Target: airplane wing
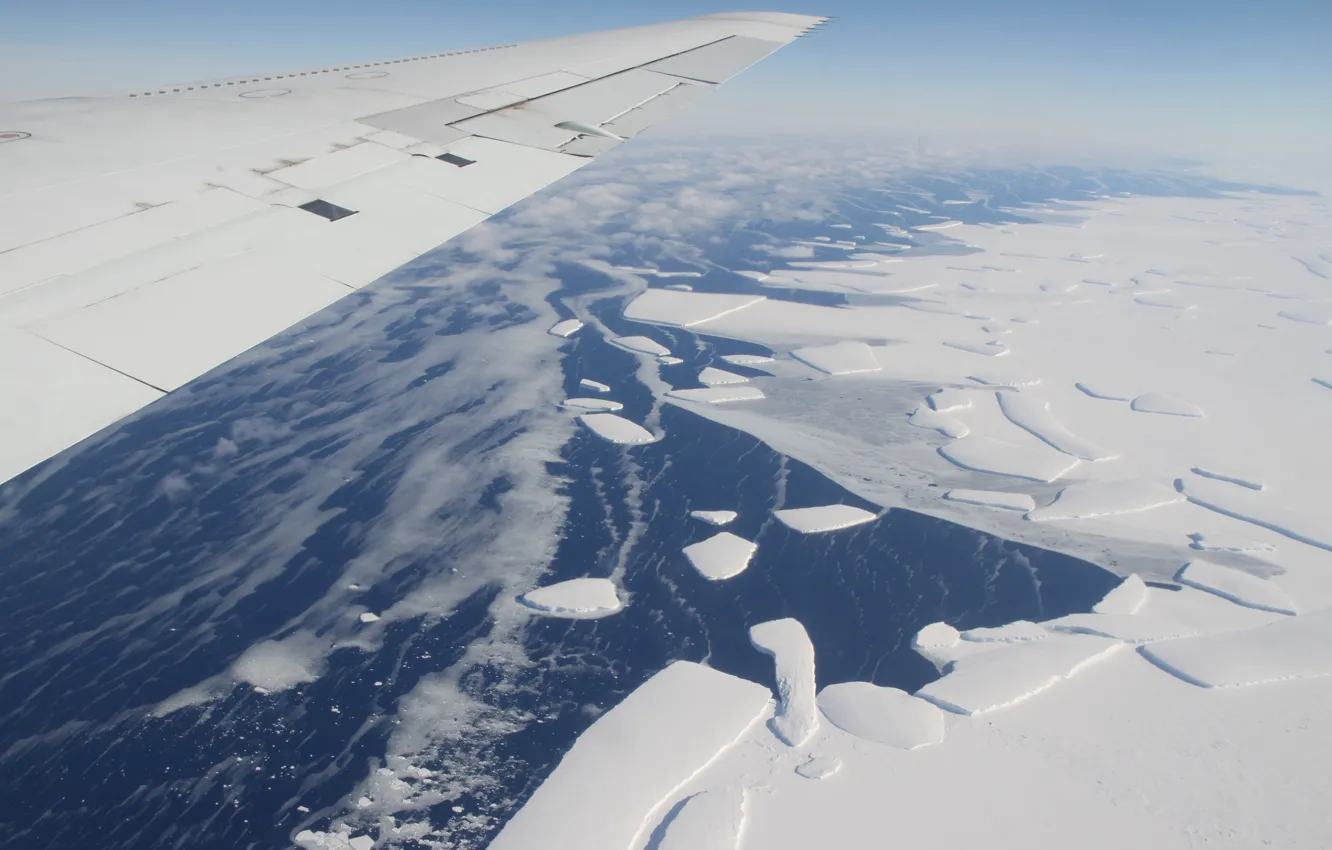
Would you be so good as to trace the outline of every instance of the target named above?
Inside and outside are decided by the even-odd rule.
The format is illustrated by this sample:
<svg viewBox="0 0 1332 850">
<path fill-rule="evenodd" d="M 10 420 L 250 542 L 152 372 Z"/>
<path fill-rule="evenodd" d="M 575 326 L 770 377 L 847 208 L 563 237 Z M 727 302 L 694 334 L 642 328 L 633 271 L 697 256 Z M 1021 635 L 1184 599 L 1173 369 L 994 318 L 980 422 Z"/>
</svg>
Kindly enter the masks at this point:
<svg viewBox="0 0 1332 850">
<path fill-rule="evenodd" d="M 15 476 L 541 189 L 699 98 L 724 81 L 823 22 L 823 18 L 774 13 L 735 13 L 481 49 L 161 87 L 108 98 L 66 98 L 0 106 L 0 483 Z"/>
</svg>

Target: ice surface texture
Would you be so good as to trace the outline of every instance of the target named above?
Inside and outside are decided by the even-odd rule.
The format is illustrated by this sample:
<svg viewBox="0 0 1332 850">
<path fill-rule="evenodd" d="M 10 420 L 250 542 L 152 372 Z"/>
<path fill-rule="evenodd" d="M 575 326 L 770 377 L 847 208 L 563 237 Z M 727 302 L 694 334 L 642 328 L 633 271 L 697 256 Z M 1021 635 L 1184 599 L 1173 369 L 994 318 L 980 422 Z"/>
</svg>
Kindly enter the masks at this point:
<svg viewBox="0 0 1332 850">
<path fill-rule="evenodd" d="M 573 618 L 588 618 L 606 616 L 617 612 L 624 606 L 612 581 L 601 578 L 577 578 L 533 590 L 518 599 L 525 605 L 550 616 Z"/>
<path fill-rule="evenodd" d="M 678 787 L 734 742 L 766 711 L 772 696 L 766 687 L 683 660 L 673 664 L 647 681 L 599 719 L 580 736 L 555 769 L 491 844 L 489 850 L 625 850 L 648 828 L 648 816 Z"/>
<path fill-rule="evenodd" d="M 881 687 L 865 682 L 849 682 L 825 687 L 818 695 L 818 705 L 823 714 L 837 727 L 860 738 L 907 750 L 938 743 L 943 740 L 945 731 L 943 714 L 937 706 L 897 689 Z"/>
</svg>

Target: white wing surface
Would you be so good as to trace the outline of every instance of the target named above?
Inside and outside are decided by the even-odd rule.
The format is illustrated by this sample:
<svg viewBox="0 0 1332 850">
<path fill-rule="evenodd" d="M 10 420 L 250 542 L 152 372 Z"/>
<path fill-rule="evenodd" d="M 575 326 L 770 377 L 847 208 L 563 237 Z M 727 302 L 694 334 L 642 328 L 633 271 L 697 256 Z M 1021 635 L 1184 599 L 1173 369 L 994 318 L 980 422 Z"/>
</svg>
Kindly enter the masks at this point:
<svg viewBox="0 0 1332 850">
<path fill-rule="evenodd" d="M 775 13 L 736 13 L 468 51 L 178 85 L 107 98 L 70 98 L 0 106 L 0 483 L 24 471 L 557 180 L 692 102 L 732 76 L 823 22 L 822 18 Z"/>
</svg>

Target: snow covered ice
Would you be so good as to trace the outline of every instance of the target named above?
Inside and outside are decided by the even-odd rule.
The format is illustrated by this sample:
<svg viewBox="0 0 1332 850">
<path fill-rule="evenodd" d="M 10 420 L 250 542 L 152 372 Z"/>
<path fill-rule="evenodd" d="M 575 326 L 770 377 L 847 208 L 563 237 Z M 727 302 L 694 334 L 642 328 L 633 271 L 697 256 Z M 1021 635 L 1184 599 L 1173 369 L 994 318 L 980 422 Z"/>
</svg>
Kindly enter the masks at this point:
<svg viewBox="0 0 1332 850">
<path fill-rule="evenodd" d="M 938 449 L 940 455 L 965 469 L 1045 483 L 1053 482 L 1071 470 L 1079 463 L 1078 459 L 1038 442 L 1010 443 L 979 435 L 972 434 Z"/>
<path fill-rule="evenodd" d="M 631 336 L 627 337 L 615 337 L 609 340 L 612 344 L 633 352 L 657 357 L 670 355 L 670 350 L 650 338 L 643 336 Z"/>
<path fill-rule="evenodd" d="M 548 330 L 549 334 L 557 337 L 566 338 L 571 336 L 583 327 L 583 322 L 577 319 L 570 319 L 559 322 Z"/>
<path fill-rule="evenodd" d="M 710 386 L 746 383 L 749 379 L 743 376 L 714 367 L 707 367 L 699 373 L 699 381 Z"/>
<path fill-rule="evenodd" d="M 963 489 L 953 489 L 944 494 L 944 499 L 957 502 L 997 508 L 1025 513 L 1036 509 L 1034 500 L 1030 495 L 1003 491 L 990 491 Z"/>
<path fill-rule="evenodd" d="M 1088 461 L 1100 461 L 1113 459 L 1116 455 L 1098 447 L 1072 433 L 1053 417 L 1049 402 L 1027 393 L 1000 391 L 997 395 L 1001 410 L 1012 423 L 1029 432 L 1054 448 L 1066 454 Z"/>
<path fill-rule="evenodd" d="M 951 439 L 957 439 L 967 436 L 970 432 L 970 427 L 955 417 L 940 413 L 926 406 L 922 406 L 915 409 L 908 417 L 909 423 L 918 427 L 934 430 Z"/>
<path fill-rule="evenodd" d="M 747 567 L 757 547 L 755 543 L 728 532 L 720 532 L 704 540 L 690 545 L 684 548 L 683 553 L 694 568 L 705 578 L 715 581 L 731 578 L 743 572 Z"/>
<path fill-rule="evenodd" d="M 874 513 L 847 505 L 829 505 L 817 507 L 778 510 L 773 512 L 777 519 L 792 530 L 805 534 L 840 530 L 873 521 L 878 517 Z"/>
<path fill-rule="evenodd" d="M 859 738 L 907 750 L 942 742 L 945 732 L 943 712 L 934 705 L 897 689 L 881 687 L 865 682 L 849 682 L 826 687 L 818 694 L 818 704 L 821 711 L 835 726 Z"/>
<path fill-rule="evenodd" d="M 584 732 L 550 775 L 491 843 L 489 850 L 622 850 L 632 846 L 641 834 L 656 825 L 652 816 L 672 792 L 735 742 L 768 708 L 772 697 L 766 687 L 689 662 L 675 662 L 641 686 Z"/>
<path fill-rule="evenodd" d="M 1095 636 L 1071 634 L 1046 639 L 1008 644 L 982 654 L 960 660 L 943 677 L 919 690 L 916 695 L 949 711 L 969 715 L 1002 709 L 1034 697 L 1111 653 L 1121 646 L 1119 642 Z"/>
<path fill-rule="evenodd" d="M 720 526 L 729 524 L 737 518 L 738 513 L 730 510 L 693 510 L 690 515 L 694 518 L 713 526 Z"/>
<path fill-rule="evenodd" d="M 821 372 L 831 375 L 843 375 L 877 371 L 882 368 L 872 349 L 863 342 L 852 342 L 848 341 L 821 346 L 798 349 L 792 352 L 793 357 Z"/>
<path fill-rule="evenodd" d="M 623 409 L 623 404 L 607 399 L 575 397 L 564 400 L 560 405 L 566 409 L 591 412 L 613 412 Z"/>
<path fill-rule="evenodd" d="M 1131 615 L 1137 613 L 1147 601 L 1148 589 L 1141 576 L 1134 574 L 1127 577 L 1104 597 L 1093 609 L 1093 613 L 1121 615 Z"/>
<path fill-rule="evenodd" d="M 1279 613 L 1293 615 L 1297 613 L 1291 600 L 1275 582 L 1204 560 L 1195 560 L 1184 566 L 1176 577 L 1183 584 L 1215 594 L 1243 606 Z"/>
<path fill-rule="evenodd" d="M 702 387 L 700 388 L 672 390 L 666 393 L 666 398 L 705 404 L 723 404 L 733 402 L 759 400 L 765 398 L 765 394 L 756 387 L 740 385 Z"/>
<path fill-rule="evenodd" d="M 1153 482 L 1138 480 L 1112 480 L 1074 484 L 1062 489 L 1050 505 L 1030 510 L 1025 517 L 1033 521 L 1068 520 L 1140 512 L 1184 501 L 1184 496 L 1171 487 Z"/>
<path fill-rule="evenodd" d="M 579 578 L 550 585 L 525 593 L 519 600 L 522 604 L 550 616 L 572 618 L 593 618 L 617 613 L 624 605 L 613 582 L 603 578 Z"/>
<path fill-rule="evenodd" d="M 800 747 L 817 731 L 819 724 L 816 702 L 815 661 L 814 648 L 803 625 L 791 618 L 756 624 L 749 631 L 751 642 L 760 650 L 774 659 L 778 692 L 777 712 L 772 721 L 774 732 L 789 746 Z"/>
<path fill-rule="evenodd" d="M 580 416 L 579 420 L 590 430 L 598 436 L 610 442 L 631 445 L 655 442 L 658 438 L 649 431 L 636 423 L 611 413 L 593 413 Z"/>
<path fill-rule="evenodd" d="M 739 846 L 744 820 L 747 791 L 743 785 L 736 783 L 723 788 L 710 789 L 689 797 L 671 819 L 663 824 L 660 841 L 654 842 L 654 850 L 736 850 Z"/>
</svg>

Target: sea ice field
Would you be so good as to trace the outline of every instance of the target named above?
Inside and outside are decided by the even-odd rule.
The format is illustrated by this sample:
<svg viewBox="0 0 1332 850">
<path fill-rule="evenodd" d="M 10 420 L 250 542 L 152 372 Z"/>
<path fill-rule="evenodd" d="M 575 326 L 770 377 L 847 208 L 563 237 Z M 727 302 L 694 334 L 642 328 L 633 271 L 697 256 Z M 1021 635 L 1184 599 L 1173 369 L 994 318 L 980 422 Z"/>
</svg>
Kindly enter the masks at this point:
<svg viewBox="0 0 1332 850">
<path fill-rule="evenodd" d="M 899 844 L 919 848 L 1324 847 L 1332 831 L 1322 753 L 1332 747 L 1332 448 L 1331 325 L 1332 210 L 1320 195 L 1160 170 L 923 166 L 906 153 L 849 144 L 834 157 L 776 142 L 745 152 L 659 143 L 612 155 L 0 489 L 0 598 L 9 613 L 0 628 L 0 846 L 376 849 L 778 850 Z"/>
</svg>

